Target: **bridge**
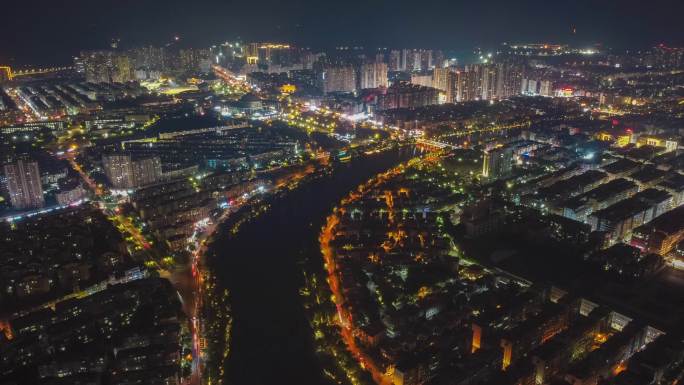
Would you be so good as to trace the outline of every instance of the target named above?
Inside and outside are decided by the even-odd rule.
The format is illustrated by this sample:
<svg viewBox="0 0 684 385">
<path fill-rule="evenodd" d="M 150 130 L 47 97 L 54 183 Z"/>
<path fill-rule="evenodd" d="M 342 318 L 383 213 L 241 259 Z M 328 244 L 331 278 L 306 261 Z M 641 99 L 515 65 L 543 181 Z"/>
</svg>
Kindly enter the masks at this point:
<svg viewBox="0 0 684 385">
<path fill-rule="evenodd" d="M 27 76 L 55 73 L 65 71 L 73 70 L 73 67 L 66 66 L 60 67 L 31 68 L 27 69 L 21 69 L 14 72 L 10 66 L 0 66 L 0 74 L 4 73 L 4 77 L 8 80 L 13 80 L 18 77 Z"/>
<path fill-rule="evenodd" d="M 452 144 L 433 140 L 422 138 L 420 138 L 416 140 L 416 144 L 420 146 L 423 146 L 429 148 L 438 150 L 447 149 L 457 149 L 461 147 Z"/>
</svg>

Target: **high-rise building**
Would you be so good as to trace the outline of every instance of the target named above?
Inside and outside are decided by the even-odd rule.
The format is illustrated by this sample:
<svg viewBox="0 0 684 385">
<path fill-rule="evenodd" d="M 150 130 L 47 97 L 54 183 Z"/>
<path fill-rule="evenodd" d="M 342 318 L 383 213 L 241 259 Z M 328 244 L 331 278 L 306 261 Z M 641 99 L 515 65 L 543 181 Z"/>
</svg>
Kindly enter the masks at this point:
<svg viewBox="0 0 684 385">
<path fill-rule="evenodd" d="M 434 60 L 433 51 L 431 50 L 420 50 L 421 64 L 421 70 L 428 70 L 434 68 Z"/>
<path fill-rule="evenodd" d="M 261 43 L 257 45 L 256 51 L 256 55 L 260 64 L 283 66 L 291 66 L 295 60 L 299 61 L 295 54 L 296 52 L 294 48 L 287 44 L 265 43 Z M 253 46 L 249 49 L 253 50 Z"/>
<path fill-rule="evenodd" d="M 248 65 L 249 64 L 257 64 L 257 63 L 259 59 L 259 44 L 257 43 L 248 43 L 244 48 L 245 55 L 245 59 Z"/>
<path fill-rule="evenodd" d="M 73 56 L 73 63 L 74 71 L 78 74 L 84 76 L 85 76 L 85 66 L 84 57 L 81 55 L 77 56 Z"/>
<path fill-rule="evenodd" d="M 497 69 L 493 66 L 481 66 L 481 94 L 479 99 L 484 100 L 491 100 L 497 98 L 497 87 L 500 78 L 498 76 Z"/>
<path fill-rule="evenodd" d="M 7 66 L 4 66 L 0 65 L 0 84 L 9 81 L 13 79 L 13 73 L 11 67 Z"/>
<path fill-rule="evenodd" d="M 106 51 L 92 51 L 90 52 L 85 52 L 81 53 L 82 60 L 86 81 L 96 83 L 109 83 L 111 82 L 112 56 L 110 52 Z"/>
<path fill-rule="evenodd" d="M 399 71 L 403 71 L 412 70 L 413 66 L 413 57 L 412 50 L 408 49 L 403 49 L 401 52 L 401 59 L 399 69 Z"/>
<path fill-rule="evenodd" d="M 106 176 L 114 188 L 119 189 L 130 189 L 135 185 L 134 181 L 132 160 L 130 155 L 117 154 L 115 155 L 106 155 L 102 157 L 103 168 Z"/>
<path fill-rule="evenodd" d="M 332 65 L 327 67 L 326 67 L 322 75 L 323 77 L 323 87 L 324 93 L 341 92 L 356 92 L 356 72 L 353 66 L 349 65 Z"/>
<path fill-rule="evenodd" d="M 437 104 L 438 98 L 439 90 L 431 87 L 426 87 L 404 82 L 396 82 L 389 87 L 384 94 L 378 95 L 377 109 L 382 110 L 401 108 L 413 108 Z"/>
<path fill-rule="evenodd" d="M 476 100 L 486 100 L 503 99 L 526 92 L 526 88 L 527 82 L 523 82 L 523 67 L 514 63 L 504 62 L 493 64 L 492 63 L 486 64 L 482 63 L 469 65 L 465 67 L 463 71 L 457 71 L 455 86 L 455 101 L 462 102 Z"/>
<path fill-rule="evenodd" d="M 541 83 L 534 79 L 524 79 L 521 83 L 521 93 L 528 95 L 538 95 L 540 94 L 539 85 Z"/>
<path fill-rule="evenodd" d="M 448 79 L 453 69 L 446 67 L 438 67 L 440 66 L 434 68 L 433 73 L 433 87 L 445 92 L 449 91 L 448 90 L 448 85 L 449 81 Z"/>
<path fill-rule="evenodd" d="M 423 54 L 422 50 L 413 50 L 412 53 L 412 65 L 410 69 L 414 71 L 421 71 L 423 68 Z"/>
<path fill-rule="evenodd" d="M 665 69 L 682 68 L 684 65 L 684 48 L 674 48 L 663 45 L 665 44 L 660 44 L 652 49 L 650 54 L 647 58 L 647 63 L 653 67 Z"/>
<path fill-rule="evenodd" d="M 402 57 L 402 52 L 398 50 L 391 50 L 389 54 L 389 58 L 388 67 L 389 71 L 400 71 L 401 67 Z"/>
<path fill-rule="evenodd" d="M 510 176 L 512 171 L 513 159 L 513 151 L 511 147 L 505 146 L 491 149 L 484 152 L 483 177 L 489 180 L 498 180 Z"/>
<path fill-rule="evenodd" d="M 4 168 L 7 186 L 12 206 L 18 209 L 36 208 L 44 206 L 44 199 L 39 168 L 37 162 L 33 161 L 18 160 L 16 163 L 6 164 Z"/>
<path fill-rule="evenodd" d="M 309 51 L 305 51 L 307 52 L 302 53 L 301 60 L 303 69 L 309 70 L 314 68 L 315 63 L 319 61 L 324 55 L 323 53 L 313 53 Z"/>
<path fill-rule="evenodd" d="M 436 50 L 438 51 L 434 51 L 433 56 L 434 64 L 435 68 L 442 67 L 446 67 L 448 64 L 443 52 L 440 50 Z"/>
<path fill-rule="evenodd" d="M 400 51 L 394 50 L 390 52 L 389 68 L 393 71 L 420 71 L 431 70 L 436 67 L 440 67 L 444 66 L 444 56 L 441 51 L 437 51 L 422 49 L 404 49 Z"/>
<path fill-rule="evenodd" d="M 146 71 L 163 72 L 166 70 L 166 50 L 162 47 L 147 46 L 134 49 L 129 52 L 133 66 L 136 70 L 141 69 Z"/>
<path fill-rule="evenodd" d="M 133 161 L 133 177 L 136 187 L 140 187 L 158 182 L 161 178 L 162 174 L 161 162 L 159 157 L 151 157 Z"/>
<path fill-rule="evenodd" d="M 103 167 L 105 174 L 112 185 L 116 189 L 131 189 L 151 184 L 160 180 L 162 172 L 160 159 L 157 157 L 146 158 L 138 160 L 133 160 L 130 154 L 113 154 L 111 155 L 104 155 L 102 159 Z"/>
<path fill-rule="evenodd" d="M 458 88 L 457 90 L 459 80 L 461 76 L 461 72 L 457 70 L 452 69 L 446 73 L 446 84 L 445 88 L 446 94 L 445 103 L 453 103 L 457 101 L 457 94 Z"/>
<path fill-rule="evenodd" d="M 456 101 L 461 102 L 477 100 L 480 100 L 482 96 L 482 81 L 484 74 L 483 66 L 479 65 L 472 65 L 470 66 L 466 66 L 464 70 L 457 72 L 456 91 Z"/>
<path fill-rule="evenodd" d="M 549 80 L 542 80 L 540 83 L 540 95 L 542 96 L 546 96 L 548 97 L 553 96 L 553 83 Z"/>
<path fill-rule="evenodd" d="M 111 71 L 111 82 L 118 83 L 123 83 L 131 81 L 134 79 L 134 72 L 131 59 L 126 55 L 118 54 L 112 56 L 111 62 L 112 66 Z"/>
<path fill-rule="evenodd" d="M 513 62 L 496 63 L 497 71 L 497 82 L 495 98 L 500 99 L 508 98 L 515 95 L 519 95 L 524 74 L 524 66 L 518 64 Z"/>
<path fill-rule="evenodd" d="M 206 49 L 181 49 L 178 54 L 180 62 L 180 66 L 179 70 L 183 72 L 198 72 L 196 71 L 208 72 L 210 68 L 210 51 Z"/>
<path fill-rule="evenodd" d="M 433 78 L 431 73 L 412 73 L 411 76 L 411 83 L 414 84 L 426 87 L 433 87 Z"/>
<path fill-rule="evenodd" d="M 82 67 L 87 81 L 97 83 L 116 83 L 132 81 L 134 78 L 134 63 L 128 55 L 121 53 L 110 51 L 91 51 L 82 53 L 79 62 Z"/>
<path fill-rule="evenodd" d="M 374 62 L 361 64 L 360 75 L 360 89 L 366 89 L 383 87 L 387 87 L 388 83 L 387 72 L 387 64 L 378 61 Z"/>
</svg>

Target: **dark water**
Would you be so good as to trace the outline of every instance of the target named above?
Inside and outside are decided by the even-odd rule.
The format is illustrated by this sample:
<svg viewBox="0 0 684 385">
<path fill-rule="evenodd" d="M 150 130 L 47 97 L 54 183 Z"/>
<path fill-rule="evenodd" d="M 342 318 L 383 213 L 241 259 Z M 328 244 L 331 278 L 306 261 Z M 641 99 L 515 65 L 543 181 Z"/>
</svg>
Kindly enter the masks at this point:
<svg viewBox="0 0 684 385">
<path fill-rule="evenodd" d="M 274 199 L 271 210 L 255 220 L 244 225 L 236 237 L 218 236 L 213 248 L 218 260 L 215 264 L 219 281 L 230 290 L 233 319 L 231 354 L 225 370 L 228 383 L 234 385 L 300 384 L 305 385 L 330 384 L 322 375 L 322 369 L 314 354 L 312 335 L 298 292 L 303 283 L 302 262 L 305 256 L 314 256 L 309 263 L 321 263 L 317 239 L 321 226 L 333 207 L 350 191 L 371 177 L 415 155 L 412 148 L 391 151 L 338 166 L 333 174 L 310 182 L 281 198 Z"/>
</svg>

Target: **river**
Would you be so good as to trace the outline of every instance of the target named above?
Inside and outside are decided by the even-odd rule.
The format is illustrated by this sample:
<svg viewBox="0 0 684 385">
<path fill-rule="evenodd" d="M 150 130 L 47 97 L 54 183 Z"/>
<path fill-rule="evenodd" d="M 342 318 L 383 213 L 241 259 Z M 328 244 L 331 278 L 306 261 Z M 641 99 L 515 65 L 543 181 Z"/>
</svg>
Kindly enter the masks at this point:
<svg viewBox="0 0 684 385">
<path fill-rule="evenodd" d="M 303 284 L 303 263 L 317 263 L 320 270 L 322 263 L 317 238 L 326 217 L 335 205 L 350 191 L 373 176 L 415 155 L 415 149 L 403 148 L 353 160 L 348 163 L 336 165 L 332 174 L 307 183 L 279 198 L 274 198 L 270 210 L 251 222 L 244 224 L 237 235 L 229 237 L 225 228 L 218 232 L 210 252 L 214 260 L 213 267 L 219 283 L 229 289 L 233 321 L 231 352 L 225 368 L 227 383 L 233 385 L 261 385 L 284 384 L 316 385 L 330 384 L 322 374 L 322 368 L 314 354 L 312 333 L 298 292 Z"/>
</svg>

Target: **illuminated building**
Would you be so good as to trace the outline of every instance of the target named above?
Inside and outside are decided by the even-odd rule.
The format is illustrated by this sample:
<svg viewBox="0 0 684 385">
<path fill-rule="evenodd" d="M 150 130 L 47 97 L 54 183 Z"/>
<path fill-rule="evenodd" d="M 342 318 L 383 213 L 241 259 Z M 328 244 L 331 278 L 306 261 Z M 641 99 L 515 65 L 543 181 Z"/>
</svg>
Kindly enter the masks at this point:
<svg viewBox="0 0 684 385">
<path fill-rule="evenodd" d="M 356 91 L 356 73 L 353 66 L 349 65 L 334 65 L 326 68 L 323 74 L 323 87 L 324 93 L 341 92 L 346 92 L 350 93 Z"/>
<path fill-rule="evenodd" d="M 402 58 L 401 51 L 397 50 L 392 50 L 389 54 L 388 69 L 391 71 L 399 71 L 401 67 L 401 60 Z"/>
<path fill-rule="evenodd" d="M 161 162 L 158 157 L 151 157 L 133 161 L 133 175 L 136 187 L 152 184 L 160 180 L 162 175 Z"/>
<path fill-rule="evenodd" d="M 378 61 L 370 63 L 365 63 L 361 66 L 360 73 L 360 89 L 366 89 L 383 87 L 387 87 L 388 83 L 387 74 L 387 64 Z"/>
<path fill-rule="evenodd" d="M 18 160 L 16 163 L 4 165 L 4 171 L 8 190 L 12 206 L 18 209 L 36 208 L 44 206 L 44 200 L 39 167 L 37 162 Z"/>
<path fill-rule="evenodd" d="M 537 95 L 539 94 L 537 81 L 533 79 L 523 79 L 521 83 L 521 93 L 525 95 Z"/>
<path fill-rule="evenodd" d="M 622 147 L 626 146 L 632 142 L 632 134 L 630 129 L 624 133 L 611 133 L 604 131 L 602 131 L 596 134 L 596 139 L 600 141 L 613 142 L 616 147 Z"/>
<path fill-rule="evenodd" d="M 503 147 L 495 148 L 485 152 L 484 156 L 483 173 L 483 177 L 484 177 L 490 180 L 498 180 L 510 176 L 512 171 L 513 157 L 513 150 L 509 147 Z"/>
<path fill-rule="evenodd" d="M 448 88 L 449 82 L 449 77 L 452 71 L 452 68 L 439 67 L 435 67 L 433 71 L 433 87 L 445 92 L 448 92 L 449 86 Z"/>
<path fill-rule="evenodd" d="M 126 55 L 120 54 L 110 51 L 92 51 L 82 53 L 78 61 L 83 66 L 83 70 L 85 75 L 86 81 L 96 83 L 122 83 L 134 80 L 134 69 L 132 61 L 130 57 Z"/>
<path fill-rule="evenodd" d="M 442 68 L 448 66 L 448 62 L 445 57 L 443 52 L 439 50 L 433 52 L 433 66 L 436 68 Z"/>
<path fill-rule="evenodd" d="M 324 55 L 321 53 L 313 53 L 309 51 L 307 51 L 302 53 L 301 57 L 302 67 L 304 69 L 309 69 L 309 70 L 314 68 L 314 64 Z"/>
<path fill-rule="evenodd" d="M 553 96 L 553 86 L 551 81 L 549 80 L 542 80 L 540 84 L 540 95 L 549 97 Z"/>
<path fill-rule="evenodd" d="M 456 90 L 456 97 L 455 101 L 460 102 L 480 100 L 482 93 L 482 88 L 483 66 L 479 65 L 474 65 L 470 66 L 466 66 L 464 71 L 460 71 L 457 73 Z"/>
<path fill-rule="evenodd" d="M 483 66 L 481 76 L 481 93 L 480 100 L 489 100 L 498 98 L 497 91 L 498 85 L 500 78 L 496 68 L 492 66 Z"/>
<path fill-rule="evenodd" d="M 413 68 L 413 63 L 414 57 L 412 53 L 412 50 L 407 49 L 403 49 L 401 53 L 401 58 L 400 65 L 398 69 L 399 71 L 403 71 L 412 70 Z"/>
<path fill-rule="evenodd" d="M 395 50 L 390 52 L 390 70 L 395 71 L 407 71 L 416 72 L 433 69 L 434 67 L 443 66 L 444 62 L 444 56 L 441 51 L 437 51 L 422 49 L 404 49 L 400 51 Z"/>
<path fill-rule="evenodd" d="M 131 61 L 129 57 L 124 55 L 117 55 L 112 57 L 111 62 L 112 66 L 111 71 L 111 81 L 115 83 L 123 83 L 128 82 L 133 80 L 133 70 Z"/>
<path fill-rule="evenodd" d="M 412 74 L 411 75 L 411 83 L 417 85 L 425 87 L 433 87 L 433 81 L 432 74 L 426 73 L 428 74 L 420 74 L 414 73 Z"/>
<path fill-rule="evenodd" d="M 434 59 L 432 50 L 421 50 L 420 53 L 420 70 L 426 69 L 424 70 L 430 69 L 434 67 L 434 64 L 433 59 Z"/>
<path fill-rule="evenodd" d="M 667 137 L 660 135 L 641 135 L 637 140 L 636 144 L 638 148 L 645 145 L 662 148 L 665 148 L 666 152 L 674 151 L 678 149 L 679 143 L 677 137 Z"/>
<path fill-rule="evenodd" d="M 447 103 L 453 103 L 457 101 L 457 90 L 459 79 L 461 75 L 460 71 L 453 70 L 447 71 L 446 77 L 445 94 L 445 98 Z"/>
<path fill-rule="evenodd" d="M 677 48 L 665 46 L 663 43 L 653 48 L 649 58 L 648 59 L 648 63 L 654 67 L 664 69 L 681 68 L 684 63 L 684 48 Z"/>
<path fill-rule="evenodd" d="M 129 155 L 106 155 L 102 160 L 105 173 L 108 179 L 114 188 L 125 189 L 132 188 L 134 184 L 132 165 L 131 159 Z"/>
<path fill-rule="evenodd" d="M 258 54 L 259 54 L 258 50 L 259 44 L 257 43 L 248 43 L 244 48 L 245 55 L 245 59 L 248 65 L 249 64 L 257 64 L 258 60 L 259 60 Z"/>
<path fill-rule="evenodd" d="M 179 51 L 180 69 L 185 72 L 195 72 L 199 71 L 208 72 L 210 67 L 210 52 L 205 49 L 184 49 Z"/>
<path fill-rule="evenodd" d="M 167 53 L 163 47 L 146 46 L 134 49 L 129 52 L 132 62 L 133 67 L 137 70 L 144 70 L 148 72 L 152 71 L 159 72 L 163 72 L 165 69 L 167 58 Z"/>
<path fill-rule="evenodd" d="M 664 213 L 671 207 L 672 197 L 669 193 L 661 190 L 651 189 L 647 189 L 627 199 L 621 201 L 602 210 L 592 213 L 588 218 L 588 224 L 592 225 L 592 230 L 605 231 L 608 235 L 611 242 L 615 242 L 627 238 L 631 233 L 633 229 L 643 224 Z"/>
<path fill-rule="evenodd" d="M 282 93 L 287 94 L 291 94 L 295 92 L 296 92 L 297 88 L 295 85 L 291 84 L 284 84 L 279 88 L 281 92 Z"/>
<path fill-rule="evenodd" d="M 85 74 L 86 81 L 96 83 L 109 83 L 111 82 L 112 56 L 110 52 L 104 51 L 91 51 L 93 52 L 82 53 L 81 57 Z"/>
<path fill-rule="evenodd" d="M 423 69 L 423 55 L 422 55 L 420 50 L 416 50 L 414 49 L 409 53 L 409 57 L 411 65 L 410 66 L 407 62 L 406 66 L 406 70 L 415 71 L 419 71 Z"/>
<path fill-rule="evenodd" d="M 56 200 L 59 205 L 67 205 L 78 201 L 87 197 L 87 192 L 82 186 L 78 185 L 76 187 L 63 189 L 60 186 L 60 192 L 56 194 Z"/>
<path fill-rule="evenodd" d="M 520 92 L 524 71 L 524 67 L 516 63 L 508 62 L 501 62 L 494 65 L 496 69 L 495 90 L 493 97 L 497 99 L 505 99 L 519 94 Z M 543 90 L 542 95 L 551 96 L 551 89 L 550 82 L 546 81 L 546 85 L 542 84 Z"/>
<path fill-rule="evenodd" d="M 513 344 L 512 342 L 505 339 L 501 339 L 502 357 L 502 364 L 501 368 L 502 370 L 506 370 L 510 365 L 512 360 L 512 356 Z"/>
<path fill-rule="evenodd" d="M 8 66 L 0 66 L 0 83 L 6 82 L 7 81 L 11 81 L 13 78 L 13 74 L 12 69 Z"/>
<path fill-rule="evenodd" d="M 678 243 L 684 240 L 684 205 L 665 213 L 652 220 L 651 222 L 634 229 L 631 242 L 632 246 L 639 247 L 643 251 L 662 255 L 666 255 L 675 248 Z"/>
<path fill-rule="evenodd" d="M 258 63 L 263 64 L 281 66 L 289 66 L 293 64 L 294 60 L 294 48 L 286 44 L 263 43 L 258 45 L 256 52 L 256 55 Z"/>
<path fill-rule="evenodd" d="M 398 82 L 389 87 L 384 94 L 379 94 L 377 106 L 380 110 L 400 108 L 412 108 L 437 104 L 438 100 L 439 90 L 430 87 L 426 87 L 404 82 Z"/>
<path fill-rule="evenodd" d="M 151 184 L 160 180 L 162 172 L 160 159 L 156 157 L 145 158 L 137 160 L 133 160 L 131 156 L 126 154 L 103 155 L 102 161 L 105 174 L 114 188 L 119 189 L 130 189 Z"/>
<path fill-rule="evenodd" d="M 472 334 L 471 353 L 474 353 L 481 348 L 482 330 L 482 328 L 478 325 L 473 323 L 472 326 Z"/>
<path fill-rule="evenodd" d="M 618 178 L 602 184 L 596 188 L 565 201 L 562 205 L 562 215 L 571 219 L 584 222 L 590 214 L 596 211 L 604 209 L 622 200 L 629 198 L 638 192 L 638 187 L 636 183 L 623 178 Z"/>
<path fill-rule="evenodd" d="M 460 102 L 478 100 L 488 100 L 503 99 L 523 93 L 529 93 L 530 82 L 523 78 L 523 67 L 514 63 L 504 62 L 493 64 L 474 64 L 466 66 L 462 71 L 456 71 L 457 75 L 454 81 L 454 87 L 446 87 L 454 90 L 452 100 Z M 535 90 L 535 94 L 537 94 L 536 87 L 537 89 L 536 81 L 531 85 Z M 439 72 L 441 76 L 441 71 L 435 71 L 436 75 Z"/>
</svg>

